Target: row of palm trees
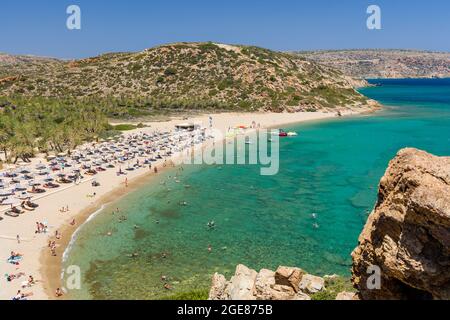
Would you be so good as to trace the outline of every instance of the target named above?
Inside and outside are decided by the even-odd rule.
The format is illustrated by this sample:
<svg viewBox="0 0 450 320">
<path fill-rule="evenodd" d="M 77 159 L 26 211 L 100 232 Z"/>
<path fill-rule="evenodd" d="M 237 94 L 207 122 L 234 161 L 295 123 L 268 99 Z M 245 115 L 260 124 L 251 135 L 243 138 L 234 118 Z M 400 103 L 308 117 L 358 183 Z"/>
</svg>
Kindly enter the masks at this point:
<svg viewBox="0 0 450 320">
<path fill-rule="evenodd" d="M 38 153 L 68 153 L 82 143 L 96 139 L 108 128 L 106 113 L 103 107 L 74 100 L 57 100 L 38 98 L 0 98 L 0 160 L 10 163 L 15 163 L 20 159 L 27 162 Z"/>
</svg>

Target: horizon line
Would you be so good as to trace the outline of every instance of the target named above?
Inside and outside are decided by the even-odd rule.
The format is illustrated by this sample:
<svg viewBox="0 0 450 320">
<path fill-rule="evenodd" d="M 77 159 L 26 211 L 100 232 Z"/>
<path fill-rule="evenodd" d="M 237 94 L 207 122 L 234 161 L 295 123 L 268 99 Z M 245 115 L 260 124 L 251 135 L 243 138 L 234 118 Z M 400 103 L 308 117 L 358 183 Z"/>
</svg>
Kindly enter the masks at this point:
<svg viewBox="0 0 450 320">
<path fill-rule="evenodd" d="M 132 53 L 138 53 L 147 50 L 154 49 L 159 47 L 180 44 L 212 43 L 219 44 L 224 44 L 234 46 L 242 46 L 257 47 L 270 50 L 275 52 L 286 53 L 303 53 L 326 52 L 335 52 L 358 51 L 395 51 L 416 52 L 427 53 L 446 54 L 450 54 L 450 51 L 439 51 L 426 49 L 404 48 L 353 48 L 331 49 L 305 49 L 283 50 L 272 49 L 257 45 L 237 44 L 226 43 L 210 41 L 181 41 L 177 42 L 172 42 L 160 44 L 138 50 L 122 51 L 119 50 L 115 51 L 105 51 L 92 55 L 74 58 L 53 56 L 49 55 L 41 55 L 30 53 L 11 53 L 0 51 L 0 55 L 5 55 L 17 57 L 24 57 L 48 59 L 68 61 L 73 60 L 82 60 L 109 54 Z"/>
</svg>

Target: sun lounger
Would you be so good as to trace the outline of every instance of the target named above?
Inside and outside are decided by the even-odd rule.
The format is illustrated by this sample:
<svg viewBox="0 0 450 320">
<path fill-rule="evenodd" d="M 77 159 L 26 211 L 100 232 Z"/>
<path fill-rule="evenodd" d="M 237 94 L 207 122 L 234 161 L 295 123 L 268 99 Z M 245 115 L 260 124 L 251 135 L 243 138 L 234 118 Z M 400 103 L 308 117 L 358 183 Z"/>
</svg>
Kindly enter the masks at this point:
<svg viewBox="0 0 450 320">
<path fill-rule="evenodd" d="M 39 205 L 30 201 L 28 201 L 24 204 L 27 206 L 31 208 L 35 208 L 39 207 Z"/>
<path fill-rule="evenodd" d="M 14 207 L 9 211 L 11 211 L 18 214 L 23 214 L 24 212 L 24 211 L 17 208 L 18 207 Z"/>
<path fill-rule="evenodd" d="M 22 204 L 21 207 L 22 208 L 27 211 L 33 211 L 36 209 L 27 206 L 26 204 Z"/>
<path fill-rule="evenodd" d="M 47 183 L 42 187 L 50 189 L 54 189 L 59 187 L 59 185 L 54 183 Z"/>
<path fill-rule="evenodd" d="M 11 211 L 7 211 L 6 213 L 5 211 L 5 215 L 10 217 L 14 217 L 15 218 L 19 216 L 20 215 Z"/>
<path fill-rule="evenodd" d="M 73 182 L 73 181 L 70 180 L 66 178 L 60 178 L 62 179 L 58 179 L 57 182 L 60 183 L 65 184 L 69 184 Z"/>
<path fill-rule="evenodd" d="M 36 188 L 33 190 L 29 190 L 28 193 L 37 194 L 45 193 L 46 191 L 43 189 Z"/>
</svg>

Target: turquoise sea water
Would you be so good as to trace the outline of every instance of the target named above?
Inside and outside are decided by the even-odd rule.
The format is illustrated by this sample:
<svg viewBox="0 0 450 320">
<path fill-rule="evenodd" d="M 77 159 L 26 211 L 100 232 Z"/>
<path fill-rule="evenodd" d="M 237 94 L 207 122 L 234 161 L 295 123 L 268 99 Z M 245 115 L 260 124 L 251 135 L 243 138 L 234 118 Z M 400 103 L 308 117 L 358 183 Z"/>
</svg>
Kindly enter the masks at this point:
<svg viewBox="0 0 450 320">
<path fill-rule="evenodd" d="M 299 266 L 312 273 L 349 275 L 351 261 L 350 254 L 357 244 L 357 238 L 376 199 L 377 185 L 387 166 L 398 150 L 404 147 L 416 147 L 438 155 L 450 155 L 450 79 L 434 80 L 370 80 L 382 86 L 361 89 L 362 93 L 385 104 L 386 109 L 374 115 L 299 124 L 290 128 L 299 132 L 300 136 L 280 140 L 280 173 L 274 176 L 260 176 L 258 166 L 184 166 L 184 170 L 176 169 L 165 172 L 147 185 L 108 206 L 81 229 L 65 265 L 80 265 L 84 281 L 81 290 L 71 292 L 71 298 L 122 299 L 152 299 L 171 294 L 209 286 L 211 275 L 217 271 L 230 276 L 239 262 L 254 268 L 275 268 L 279 265 Z M 170 293 L 163 288 L 162 275 L 168 276 L 173 289 Z M 119 216 L 111 214 L 117 206 L 129 219 L 119 223 Z M 207 230 L 206 223 L 213 219 L 217 226 L 215 230 Z M 140 254 L 135 259 L 128 256 L 133 252 Z M 210 254 L 207 250 L 209 243 L 213 247 Z M 105 236 L 108 231 L 114 232 L 111 237 Z M 187 206 L 180 205 L 180 201 L 187 201 Z"/>
</svg>

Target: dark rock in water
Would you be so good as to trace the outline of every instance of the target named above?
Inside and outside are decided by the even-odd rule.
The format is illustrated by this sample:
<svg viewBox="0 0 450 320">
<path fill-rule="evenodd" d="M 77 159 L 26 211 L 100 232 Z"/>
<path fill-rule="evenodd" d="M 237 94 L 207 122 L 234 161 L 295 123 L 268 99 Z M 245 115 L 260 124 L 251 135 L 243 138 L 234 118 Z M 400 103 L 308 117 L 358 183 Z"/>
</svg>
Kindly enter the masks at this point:
<svg viewBox="0 0 450 320">
<path fill-rule="evenodd" d="M 370 207 L 373 206 L 374 197 L 372 197 L 372 192 L 368 192 L 367 190 L 362 190 L 357 193 L 352 197 L 350 199 L 350 203 L 353 208 L 360 209 L 365 209 Z"/>
<path fill-rule="evenodd" d="M 134 232 L 134 240 L 139 240 L 147 238 L 149 235 L 150 237 L 150 232 L 142 229 L 135 229 Z"/>
<path fill-rule="evenodd" d="M 402 149 L 391 162 L 379 186 L 378 202 L 373 210 L 359 239 L 359 245 L 353 252 L 352 280 L 360 299 L 450 299 L 450 157 L 437 157 L 416 149 Z M 379 269 L 379 287 L 376 278 L 377 268 Z"/>
</svg>

